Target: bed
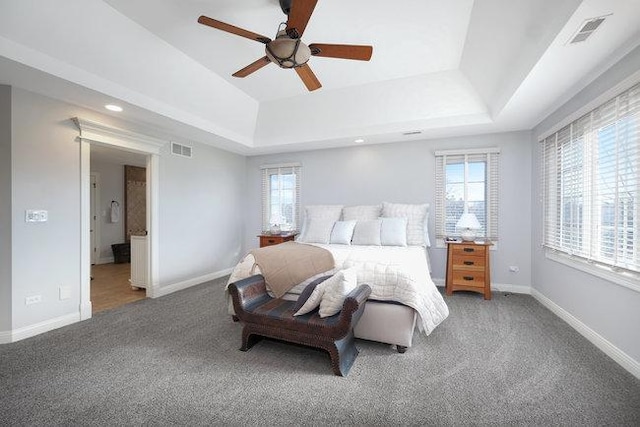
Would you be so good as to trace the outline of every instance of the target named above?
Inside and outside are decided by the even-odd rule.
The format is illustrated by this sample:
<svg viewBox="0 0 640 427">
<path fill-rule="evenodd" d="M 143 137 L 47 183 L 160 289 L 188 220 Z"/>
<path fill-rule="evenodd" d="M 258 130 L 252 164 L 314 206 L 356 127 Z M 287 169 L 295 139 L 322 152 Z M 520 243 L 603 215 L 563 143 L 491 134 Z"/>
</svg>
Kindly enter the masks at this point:
<svg viewBox="0 0 640 427">
<path fill-rule="evenodd" d="M 355 337 L 395 345 L 400 353 L 411 347 L 415 328 L 428 335 L 448 316 L 449 310 L 442 296 L 431 279 L 428 258 L 428 236 L 425 232 L 429 205 L 406 205 L 384 203 L 380 205 L 345 207 L 338 205 L 306 206 L 304 226 L 297 242 L 322 248 L 330 252 L 335 260 L 335 269 L 326 274 L 353 267 L 357 270 L 357 284 L 368 284 L 372 289 L 363 314 L 354 331 Z M 230 283 L 261 272 L 251 252 L 235 267 L 229 279 Z M 282 298 L 296 300 L 313 276 L 290 289 Z M 229 310 L 233 315 L 233 306 L 229 300 Z"/>
</svg>

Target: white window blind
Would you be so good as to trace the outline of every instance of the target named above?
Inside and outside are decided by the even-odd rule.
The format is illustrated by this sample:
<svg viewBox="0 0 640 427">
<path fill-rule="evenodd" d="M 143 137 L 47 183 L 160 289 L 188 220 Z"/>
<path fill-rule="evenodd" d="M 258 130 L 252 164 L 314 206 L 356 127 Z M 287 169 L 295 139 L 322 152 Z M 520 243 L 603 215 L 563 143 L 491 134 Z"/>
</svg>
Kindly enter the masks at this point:
<svg viewBox="0 0 640 427">
<path fill-rule="evenodd" d="M 286 164 L 284 165 L 266 165 L 261 167 L 262 171 L 262 227 L 263 231 L 270 231 L 271 225 L 278 224 L 283 231 L 290 231 L 297 230 L 300 223 L 300 211 L 299 207 L 300 193 L 300 178 L 301 166 L 298 164 Z"/>
<path fill-rule="evenodd" d="M 640 192 L 640 83 L 588 113 L 541 141 L 542 157 L 544 228 L 543 244 L 547 247 L 616 270 L 640 272 L 640 205 L 637 198 Z"/>
<path fill-rule="evenodd" d="M 436 152 L 436 237 L 439 245 L 445 237 L 453 237 L 461 235 L 456 228 L 456 224 L 463 212 L 466 205 L 469 212 L 474 213 L 482 227 L 477 236 L 498 242 L 499 177 L 499 149 L 495 148 L 473 150 L 445 150 Z"/>
</svg>

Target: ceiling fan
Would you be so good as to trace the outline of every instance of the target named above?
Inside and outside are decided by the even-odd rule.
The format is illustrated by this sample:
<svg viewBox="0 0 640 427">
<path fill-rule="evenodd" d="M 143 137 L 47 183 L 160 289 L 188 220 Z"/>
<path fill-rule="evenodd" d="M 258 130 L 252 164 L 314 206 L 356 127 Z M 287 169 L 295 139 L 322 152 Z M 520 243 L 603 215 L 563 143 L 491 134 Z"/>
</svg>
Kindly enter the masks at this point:
<svg viewBox="0 0 640 427">
<path fill-rule="evenodd" d="M 202 24 L 265 44 L 265 56 L 234 73 L 233 77 L 245 77 L 272 62 L 284 69 L 295 69 L 297 73 L 309 91 L 316 90 L 322 86 L 317 78 L 307 63 L 311 56 L 316 56 L 366 61 L 370 60 L 373 50 L 372 46 L 360 45 L 326 44 L 315 43 L 308 45 L 300 41 L 318 0 L 280 0 L 280 4 L 284 13 L 288 15 L 287 22 L 279 25 L 275 40 L 270 38 L 205 16 L 200 16 L 198 22 Z"/>
</svg>

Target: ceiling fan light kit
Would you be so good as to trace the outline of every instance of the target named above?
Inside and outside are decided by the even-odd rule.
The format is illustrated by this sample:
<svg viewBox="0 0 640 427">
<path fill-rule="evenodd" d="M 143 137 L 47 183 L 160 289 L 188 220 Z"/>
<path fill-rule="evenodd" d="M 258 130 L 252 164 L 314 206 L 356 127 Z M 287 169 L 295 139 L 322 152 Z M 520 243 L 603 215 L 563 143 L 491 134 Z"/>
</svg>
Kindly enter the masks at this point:
<svg viewBox="0 0 640 427">
<path fill-rule="evenodd" d="M 281 30 L 276 39 L 269 42 L 265 48 L 267 57 L 273 62 L 283 68 L 292 68 L 301 66 L 307 63 L 311 56 L 311 51 L 307 45 L 302 43 L 300 39 L 293 39 L 288 36 L 285 30 Z"/>
<path fill-rule="evenodd" d="M 322 44 L 313 44 L 307 45 L 300 40 L 308 23 L 318 0 L 281 0 L 280 5 L 284 13 L 289 16 L 284 29 L 279 30 L 274 40 L 264 36 L 205 16 L 199 16 L 198 23 L 265 44 L 266 55 L 233 74 L 233 76 L 243 78 L 272 62 L 283 68 L 288 69 L 294 68 L 309 91 L 320 89 L 321 84 L 307 63 L 311 56 L 316 56 L 366 61 L 370 60 L 373 50 L 372 46 L 354 45 Z"/>
</svg>

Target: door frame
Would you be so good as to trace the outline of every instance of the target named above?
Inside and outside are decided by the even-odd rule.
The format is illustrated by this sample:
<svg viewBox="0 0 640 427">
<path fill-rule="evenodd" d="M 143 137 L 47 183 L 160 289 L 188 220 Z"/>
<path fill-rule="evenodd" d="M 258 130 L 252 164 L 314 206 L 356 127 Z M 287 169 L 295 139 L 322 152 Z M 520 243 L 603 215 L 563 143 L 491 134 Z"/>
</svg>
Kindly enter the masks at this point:
<svg viewBox="0 0 640 427">
<path fill-rule="evenodd" d="M 93 192 L 93 204 L 90 196 L 90 229 L 93 229 L 94 241 L 94 246 L 90 251 L 90 258 L 91 264 L 98 264 L 101 259 L 100 253 L 101 245 L 101 237 L 100 222 L 99 218 L 102 218 L 101 211 L 99 208 L 100 202 L 100 174 L 96 172 L 90 172 L 90 193 Z M 91 210 L 93 210 L 94 218 L 91 218 Z M 92 190 L 91 186 L 92 183 L 94 186 Z"/>
<path fill-rule="evenodd" d="M 81 202 L 80 223 L 81 231 L 80 300 L 80 320 L 90 319 L 92 315 L 92 305 L 90 299 L 90 237 L 89 233 L 90 219 L 90 148 L 92 144 L 110 146 L 110 147 L 147 155 L 147 227 L 148 231 L 147 246 L 148 260 L 147 269 L 149 281 L 146 291 L 146 295 L 152 298 L 158 293 L 159 267 L 159 164 L 161 149 L 169 142 L 159 139 L 92 121 L 76 117 L 72 119 L 80 131 L 79 139 L 80 147 L 80 196 Z"/>
</svg>

